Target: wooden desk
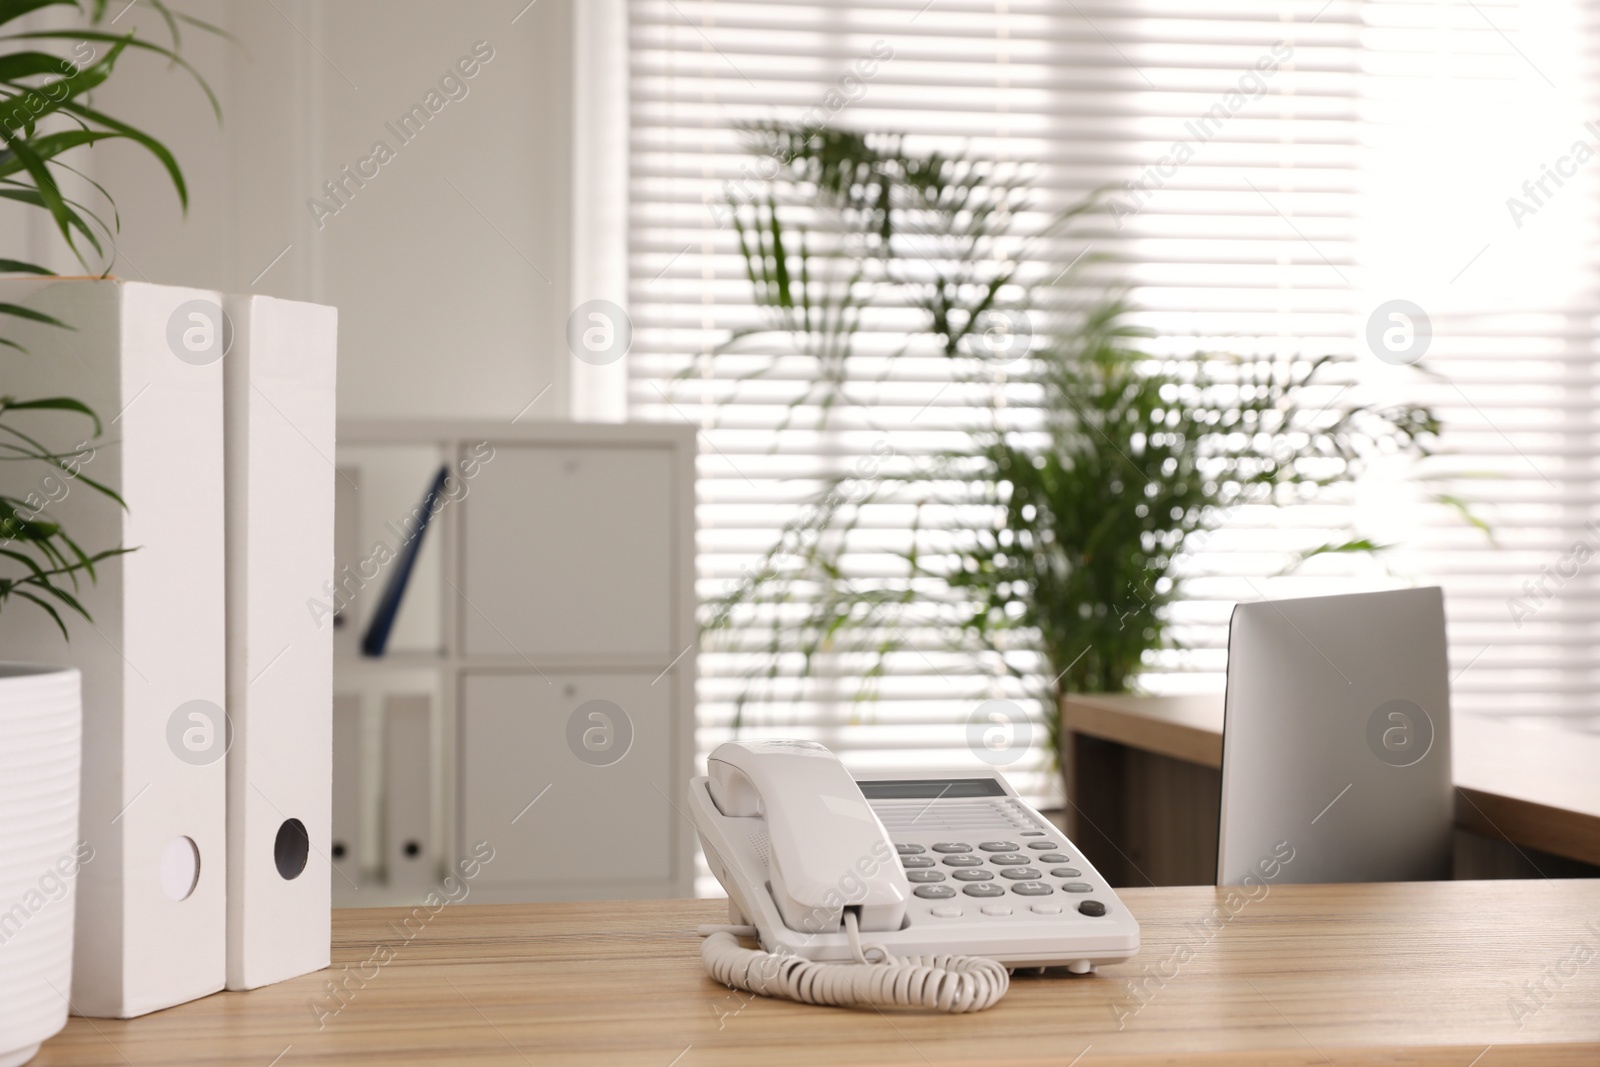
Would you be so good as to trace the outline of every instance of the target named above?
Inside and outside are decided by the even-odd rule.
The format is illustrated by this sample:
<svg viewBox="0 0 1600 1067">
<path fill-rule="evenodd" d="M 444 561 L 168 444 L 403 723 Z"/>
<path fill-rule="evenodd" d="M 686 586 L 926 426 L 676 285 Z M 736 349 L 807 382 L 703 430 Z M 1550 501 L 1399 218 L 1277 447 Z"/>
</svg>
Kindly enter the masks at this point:
<svg viewBox="0 0 1600 1067">
<path fill-rule="evenodd" d="M 1123 884 L 1188 884 L 1214 881 L 1217 813 L 1220 795 L 1223 711 L 1222 695 L 1162 697 L 1124 695 L 1072 695 L 1063 700 L 1063 762 L 1069 781 L 1068 833 L 1103 871 L 1102 858 L 1114 869 L 1108 876 Z M 1463 715 L 1454 718 L 1452 754 L 1457 788 L 1455 818 L 1459 829 L 1532 851 L 1600 866 L 1600 736 L 1548 729 L 1523 729 L 1491 718 Z"/>
<path fill-rule="evenodd" d="M 406 913 L 398 908 L 334 912 L 334 969 L 247 993 L 224 993 L 128 1022 L 75 1019 L 34 1060 L 37 1067 L 352 1064 L 594 1065 L 776 1067 L 793 1064 L 1118 1064 L 1197 1063 L 1218 1066 L 1285 1064 L 1593 1067 L 1600 1059 L 1600 880 L 1273 887 L 1206 931 L 1227 891 L 1198 887 L 1127 890 L 1121 897 L 1142 921 L 1142 954 L 1095 976 L 1017 976 L 1006 999 L 989 1012 L 966 1016 L 819 1008 L 737 994 L 705 978 L 694 924 L 726 918 L 721 900 L 447 906 L 405 945 L 395 932 Z M 349 985 L 342 1007 L 326 991 L 330 977 Z M 364 967 L 381 945 L 395 946 L 392 962 Z M 1535 1006 L 1524 988 L 1542 980 L 1548 991 Z"/>
</svg>

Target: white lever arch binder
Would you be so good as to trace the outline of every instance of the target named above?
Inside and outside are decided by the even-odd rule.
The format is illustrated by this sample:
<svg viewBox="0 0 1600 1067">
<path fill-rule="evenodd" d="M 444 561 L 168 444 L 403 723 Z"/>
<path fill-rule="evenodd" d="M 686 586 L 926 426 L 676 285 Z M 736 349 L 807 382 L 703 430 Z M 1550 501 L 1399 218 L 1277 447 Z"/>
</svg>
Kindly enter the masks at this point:
<svg viewBox="0 0 1600 1067">
<path fill-rule="evenodd" d="M 227 988 L 250 989 L 327 967 L 330 959 L 333 622 L 324 586 L 333 578 L 336 310 L 330 307 L 253 295 L 226 299 L 234 333 L 234 346 L 224 362 L 227 478 L 228 697 L 236 738 L 227 758 Z"/>
<path fill-rule="evenodd" d="M 68 615 L 69 643 L 46 617 L 15 602 L 0 617 L 0 643 L 8 659 L 76 665 L 82 672 L 84 713 L 80 836 L 94 856 L 78 873 L 71 1009 L 88 1016 L 133 1017 L 222 989 L 226 962 L 225 748 L 222 365 L 228 337 L 217 292 L 112 280 L 33 279 L 0 281 L 0 301 L 56 317 L 71 329 L 5 315 L 0 334 L 28 350 L 0 349 L 0 376 L 7 394 L 24 400 L 63 396 L 84 400 L 106 423 L 105 437 L 92 444 L 90 421 L 56 412 L 21 412 L 8 419 L 59 452 L 77 451 L 76 475 L 35 470 L 41 502 L 87 552 L 123 545 L 136 551 L 98 564 L 98 582 L 83 581 L 78 592 L 94 623 Z M 120 493 L 127 510 L 80 481 L 90 477 Z"/>
</svg>

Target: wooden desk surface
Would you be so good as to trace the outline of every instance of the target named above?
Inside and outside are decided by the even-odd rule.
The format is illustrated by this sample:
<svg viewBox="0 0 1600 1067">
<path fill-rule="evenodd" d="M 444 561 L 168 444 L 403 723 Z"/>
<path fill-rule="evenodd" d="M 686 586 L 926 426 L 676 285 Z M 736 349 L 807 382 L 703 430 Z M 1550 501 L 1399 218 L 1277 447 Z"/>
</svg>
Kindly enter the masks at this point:
<svg viewBox="0 0 1600 1067">
<path fill-rule="evenodd" d="M 772 1067 L 794 1064 L 1119 1064 L 1300 1064 L 1525 1067 L 1600 1064 L 1600 880 L 1271 886 L 1254 902 L 1227 901 L 1225 889 L 1186 887 L 1124 890 L 1120 896 L 1141 920 L 1144 948 L 1135 959 L 1092 976 L 1018 976 L 1005 1000 L 987 1013 L 959 1016 L 804 1006 L 732 992 L 704 976 L 694 925 L 726 918 L 721 900 L 445 906 L 408 943 L 398 931 L 403 909 L 334 911 L 334 969 L 247 993 L 223 993 L 132 1021 L 74 1019 L 34 1060 L 36 1067 L 349 1064 L 598 1065 Z M 327 991 L 330 978 L 348 986 L 342 1004 Z"/>
<path fill-rule="evenodd" d="M 1461 715 L 1453 718 L 1452 753 L 1457 794 L 1455 820 L 1462 829 L 1593 864 L 1600 864 L 1600 736 L 1553 729 L 1525 729 L 1485 716 Z M 1222 754 L 1223 699 L 1221 694 L 1167 697 L 1121 694 L 1068 696 L 1062 703 L 1065 729 L 1212 768 L 1221 768 Z"/>
</svg>

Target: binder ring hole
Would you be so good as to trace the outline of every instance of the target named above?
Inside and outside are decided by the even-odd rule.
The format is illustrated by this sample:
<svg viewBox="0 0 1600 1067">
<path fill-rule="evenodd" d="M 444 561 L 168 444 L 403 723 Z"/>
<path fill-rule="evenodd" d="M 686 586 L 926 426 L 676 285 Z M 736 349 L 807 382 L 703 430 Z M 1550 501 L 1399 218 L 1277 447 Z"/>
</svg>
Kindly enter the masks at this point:
<svg viewBox="0 0 1600 1067">
<path fill-rule="evenodd" d="M 308 834 L 304 825 L 299 819 L 291 818 L 284 821 L 280 826 L 275 839 L 274 852 L 277 870 L 285 880 L 292 880 L 302 873 L 307 863 L 309 848 Z"/>
<path fill-rule="evenodd" d="M 200 868 L 200 859 L 197 847 L 192 839 L 186 836 L 178 836 L 169 841 L 163 850 L 160 860 L 159 872 L 162 889 L 172 901 L 183 901 L 191 895 L 197 885 Z"/>
</svg>

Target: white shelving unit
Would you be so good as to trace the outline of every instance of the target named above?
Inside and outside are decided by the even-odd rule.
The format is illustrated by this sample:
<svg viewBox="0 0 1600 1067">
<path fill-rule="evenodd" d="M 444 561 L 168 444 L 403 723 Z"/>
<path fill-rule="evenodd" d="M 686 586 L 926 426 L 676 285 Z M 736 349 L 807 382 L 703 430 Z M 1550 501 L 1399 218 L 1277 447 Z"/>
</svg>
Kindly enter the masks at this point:
<svg viewBox="0 0 1600 1067">
<path fill-rule="evenodd" d="M 695 436 L 692 427 L 653 424 L 412 422 L 346 422 L 339 426 L 340 568 L 347 594 L 334 668 L 338 713 L 360 717 L 335 735 L 350 739 L 335 760 L 335 905 L 360 906 L 416 901 L 484 841 L 495 855 L 469 882 L 469 896 L 480 902 L 690 896 L 693 888 L 693 830 L 678 812 L 692 765 L 697 634 L 694 583 Z M 450 466 L 453 480 L 426 533 L 385 657 L 362 657 L 358 644 L 387 580 L 414 510 L 441 464 Z M 414 760 L 418 699 L 431 708 L 432 742 L 425 766 L 401 765 Z M 404 724 L 391 739 L 387 717 L 404 708 Z"/>
</svg>

